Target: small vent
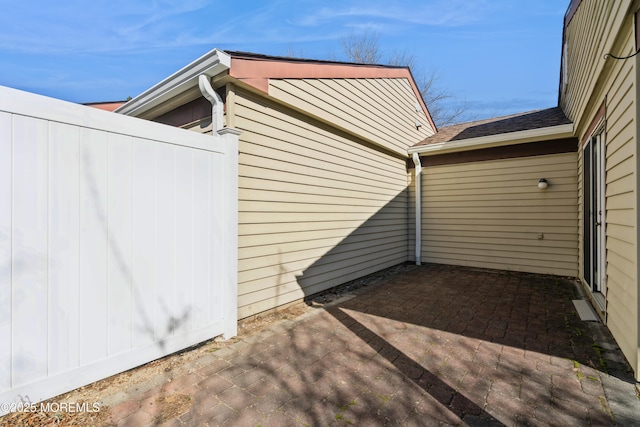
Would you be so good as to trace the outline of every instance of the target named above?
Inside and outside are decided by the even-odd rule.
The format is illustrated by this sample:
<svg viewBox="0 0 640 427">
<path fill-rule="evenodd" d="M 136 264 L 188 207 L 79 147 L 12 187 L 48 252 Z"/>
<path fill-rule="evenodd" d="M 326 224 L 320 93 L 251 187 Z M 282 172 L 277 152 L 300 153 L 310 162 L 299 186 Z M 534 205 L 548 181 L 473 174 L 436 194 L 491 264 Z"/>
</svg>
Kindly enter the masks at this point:
<svg viewBox="0 0 640 427">
<path fill-rule="evenodd" d="M 579 316 L 582 321 L 591 321 L 598 322 L 599 320 L 597 316 L 593 310 L 590 304 L 585 300 L 572 300 L 573 303 Z"/>
</svg>

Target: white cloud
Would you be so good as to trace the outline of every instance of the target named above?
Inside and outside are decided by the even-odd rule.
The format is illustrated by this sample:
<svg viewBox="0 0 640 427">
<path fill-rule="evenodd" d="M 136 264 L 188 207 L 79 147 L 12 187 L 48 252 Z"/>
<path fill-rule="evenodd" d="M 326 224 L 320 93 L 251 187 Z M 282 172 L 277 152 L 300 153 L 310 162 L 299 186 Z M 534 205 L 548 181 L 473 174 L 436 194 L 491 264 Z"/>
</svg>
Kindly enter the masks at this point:
<svg viewBox="0 0 640 427">
<path fill-rule="evenodd" d="M 240 14 L 238 4 L 189 0 L 177 2 L 169 0 L 142 1 L 138 0 L 87 1 L 73 0 L 52 3 L 44 0 L 26 0 L 10 6 L 11 13 L 0 15 L 0 51 L 19 53 L 41 54 L 134 53 L 154 50 L 206 45 L 219 47 L 253 45 L 258 49 L 268 43 L 293 43 L 340 39 L 348 29 L 359 28 L 374 29 L 382 34 L 397 34 L 407 30 L 410 26 L 426 25 L 433 26 L 459 26 L 481 19 L 484 1 L 442 0 L 423 2 L 419 1 L 392 3 L 373 0 L 346 7 L 334 0 L 317 9 L 316 2 L 300 2 L 282 1 L 258 3 L 259 7 L 249 7 Z"/>
<path fill-rule="evenodd" d="M 484 0 L 473 1 L 453 0 L 446 1 L 438 0 L 426 2 L 404 2 L 400 3 L 378 2 L 363 2 L 359 5 L 347 7 L 323 7 L 311 13 L 307 13 L 292 22 L 298 25 L 311 27 L 328 24 L 340 20 L 350 20 L 373 19 L 390 22 L 398 21 L 409 24 L 420 25 L 453 27 L 466 25 L 480 20 L 488 12 L 489 6 Z"/>
<path fill-rule="evenodd" d="M 100 52 L 120 52 L 139 49 L 145 46 L 154 47 L 174 44 L 174 37 L 189 26 L 180 18 L 184 15 L 204 9 L 208 3 L 203 0 L 188 0 L 177 2 L 158 0 L 148 2 L 115 0 L 111 2 L 91 1 L 76 1 L 56 2 L 25 1 L 12 8 L 11 13 L 0 16 L 0 49 L 13 52 L 38 53 L 77 53 Z"/>
</svg>

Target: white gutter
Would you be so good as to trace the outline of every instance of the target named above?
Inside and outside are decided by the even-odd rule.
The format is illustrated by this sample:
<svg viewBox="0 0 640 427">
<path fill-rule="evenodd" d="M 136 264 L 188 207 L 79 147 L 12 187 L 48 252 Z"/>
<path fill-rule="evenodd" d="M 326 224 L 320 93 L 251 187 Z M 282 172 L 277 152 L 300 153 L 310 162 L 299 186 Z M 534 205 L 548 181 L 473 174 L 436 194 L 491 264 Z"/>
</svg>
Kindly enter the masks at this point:
<svg viewBox="0 0 640 427">
<path fill-rule="evenodd" d="M 416 265 L 421 265 L 421 215 L 421 179 L 422 168 L 419 153 L 414 152 L 412 156 L 415 167 L 415 261 Z"/>
<path fill-rule="evenodd" d="M 212 128 L 214 135 L 223 128 L 223 121 L 224 105 L 220 96 L 215 92 L 210 83 L 210 78 L 205 74 L 201 74 L 198 79 L 199 87 L 202 94 L 212 105 Z"/>
<path fill-rule="evenodd" d="M 431 153 L 438 154 L 445 152 L 449 152 L 462 151 L 470 149 L 486 148 L 517 144 L 547 140 L 551 137 L 557 139 L 573 137 L 574 128 L 573 123 L 535 129 L 505 133 L 494 135 L 436 143 L 411 147 L 407 150 L 409 154 L 419 153 L 427 155 Z"/>
<path fill-rule="evenodd" d="M 115 110 L 116 113 L 139 117 L 148 111 L 159 105 L 163 104 L 190 89 L 198 86 L 199 75 L 204 75 L 210 78 L 223 72 L 229 69 L 231 65 L 231 56 L 217 49 L 214 49 L 181 69 L 131 100 Z"/>
</svg>

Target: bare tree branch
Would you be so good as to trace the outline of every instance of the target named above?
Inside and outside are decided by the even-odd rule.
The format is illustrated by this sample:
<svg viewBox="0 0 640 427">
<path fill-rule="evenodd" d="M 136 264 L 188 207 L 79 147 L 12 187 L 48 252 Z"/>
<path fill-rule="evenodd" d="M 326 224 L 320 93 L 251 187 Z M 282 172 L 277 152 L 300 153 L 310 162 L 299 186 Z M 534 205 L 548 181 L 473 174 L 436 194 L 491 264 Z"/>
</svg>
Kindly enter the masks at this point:
<svg viewBox="0 0 640 427">
<path fill-rule="evenodd" d="M 389 59 L 388 64 L 394 66 L 405 66 L 410 68 L 414 68 L 415 64 L 415 57 L 413 54 L 409 53 L 405 50 L 402 51 L 394 50 L 393 56 Z"/>
<path fill-rule="evenodd" d="M 419 70 L 418 74 L 414 77 L 419 90 L 424 101 L 431 114 L 432 118 L 438 127 L 442 127 L 451 125 L 460 122 L 467 110 L 466 100 L 461 101 L 456 99 L 451 92 L 441 87 L 438 83 L 440 77 L 438 71 L 433 68 L 427 71 Z"/>
<path fill-rule="evenodd" d="M 377 33 L 367 31 L 359 35 L 352 32 L 348 37 L 342 39 L 343 50 L 349 61 L 361 64 L 377 64 L 380 62 L 381 58 L 380 50 L 378 44 L 379 37 Z"/>
</svg>

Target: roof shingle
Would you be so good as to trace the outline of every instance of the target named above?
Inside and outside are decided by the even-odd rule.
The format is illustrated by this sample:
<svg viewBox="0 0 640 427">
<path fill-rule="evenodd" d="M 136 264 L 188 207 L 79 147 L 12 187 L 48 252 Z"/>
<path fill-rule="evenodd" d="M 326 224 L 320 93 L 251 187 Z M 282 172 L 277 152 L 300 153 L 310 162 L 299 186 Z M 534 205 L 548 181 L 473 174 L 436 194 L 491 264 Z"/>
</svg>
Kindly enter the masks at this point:
<svg viewBox="0 0 640 427">
<path fill-rule="evenodd" d="M 560 107 L 554 107 L 546 109 L 532 111 L 505 116 L 458 124 L 439 129 L 437 133 L 414 145 L 414 147 L 451 141 L 456 141 L 468 139 L 529 130 L 556 126 L 566 124 L 572 123 L 564 114 Z"/>
</svg>

